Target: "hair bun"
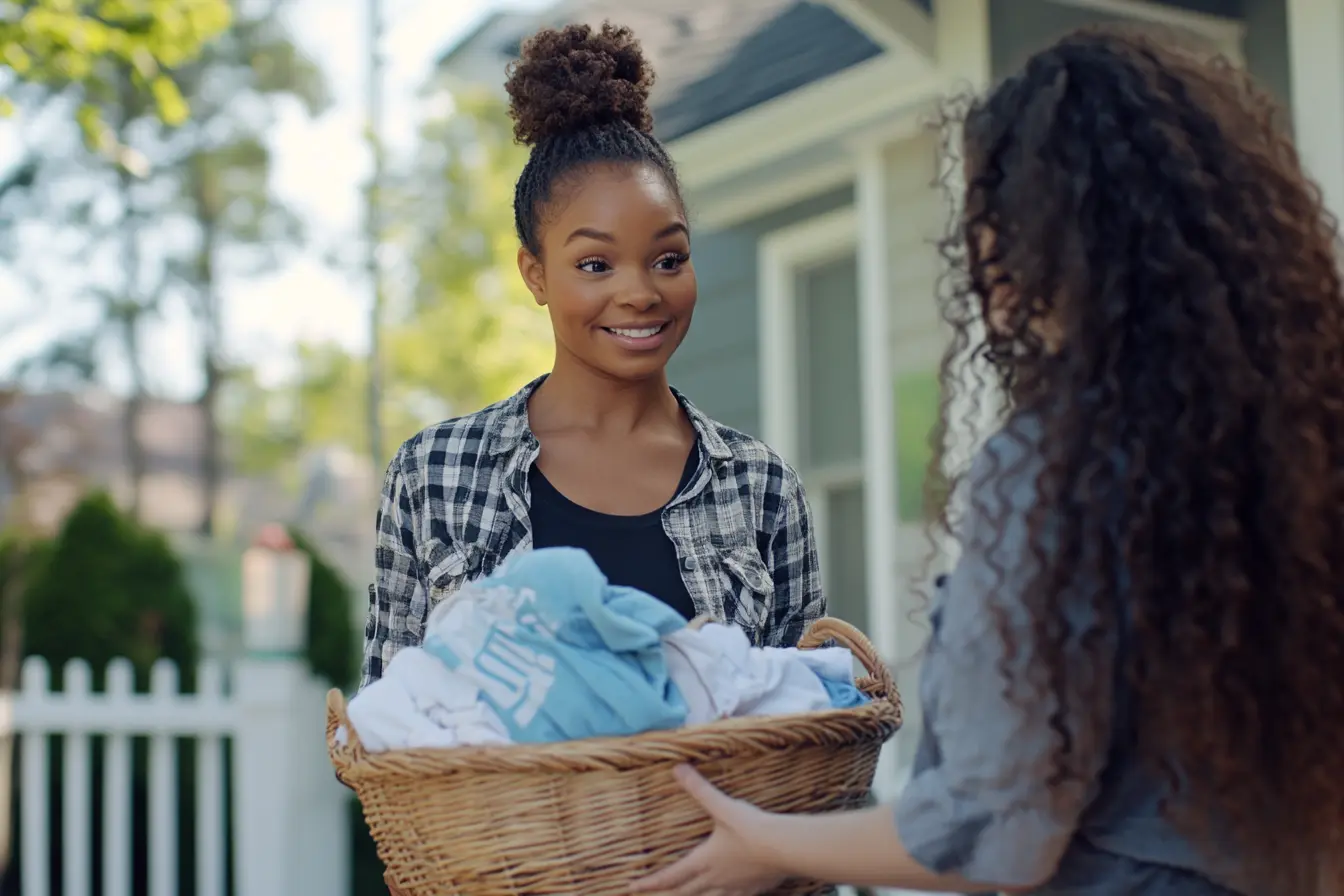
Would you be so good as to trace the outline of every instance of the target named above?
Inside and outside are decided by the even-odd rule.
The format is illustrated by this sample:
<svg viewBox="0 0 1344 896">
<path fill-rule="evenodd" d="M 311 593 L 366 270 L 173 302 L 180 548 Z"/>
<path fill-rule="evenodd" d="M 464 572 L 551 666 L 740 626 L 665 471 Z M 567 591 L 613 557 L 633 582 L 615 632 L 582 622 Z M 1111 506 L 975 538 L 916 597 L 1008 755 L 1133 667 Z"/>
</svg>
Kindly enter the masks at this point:
<svg viewBox="0 0 1344 896">
<path fill-rule="evenodd" d="M 654 76 L 631 29 L 606 23 L 598 31 L 585 24 L 572 24 L 559 29 L 543 29 L 523 43 L 519 59 L 510 65 L 506 86 L 516 141 L 531 147 L 547 139 L 623 120 L 643 133 L 652 133 L 652 116 L 648 101 Z"/>
</svg>

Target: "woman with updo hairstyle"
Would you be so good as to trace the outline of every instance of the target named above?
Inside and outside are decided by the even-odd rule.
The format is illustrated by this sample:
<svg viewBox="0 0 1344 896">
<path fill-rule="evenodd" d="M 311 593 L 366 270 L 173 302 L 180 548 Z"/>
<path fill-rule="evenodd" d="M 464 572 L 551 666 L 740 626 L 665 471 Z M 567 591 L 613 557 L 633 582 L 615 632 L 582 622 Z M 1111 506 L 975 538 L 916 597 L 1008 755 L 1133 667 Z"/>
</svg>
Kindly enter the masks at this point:
<svg viewBox="0 0 1344 896">
<path fill-rule="evenodd" d="M 956 497 L 941 521 L 961 547 L 955 567 L 935 591 L 921 683 L 924 727 L 914 769 L 895 805 L 826 816 L 777 816 L 731 799 L 687 769 L 678 775 L 715 821 L 714 833 L 687 856 L 637 884 L 635 890 L 695 896 L 759 893 L 790 876 L 916 891 L 1015 892 L 1080 896 L 1332 896 L 1344 893 L 1344 312 L 1337 225 L 1303 171 L 1278 107 L 1243 72 L 1154 33 L 1111 29 L 1077 32 L 1036 55 L 964 114 L 961 213 L 944 250 L 956 273 L 941 310 L 956 334 L 943 369 L 949 393 L 965 378 L 959 361 L 976 356 L 996 373 L 1003 413 L 972 461 L 933 488 Z M 965 406 L 945 399 L 941 432 L 946 450 Z"/>
<path fill-rule="evenodd" d="M 711 420 L 669 385 L 666 364 L 688 333 L 697 297 L 690 228 L 673 163 L 653 135 L 649 98 L 653 76 L 631 31 L 608 24 L 597 30 L 581 24 L 540 32 L 526 42 L 506 81 L 517 138 L 531 154 L 517 182 L 514 201 L 519 273 L 554 327 L 555 357 L 552 369 L 510 398 L 472 414 L 431 426 L 403 443 L 388 467 L 377 522 L 376 583 L 371 590 L 362 681 L 376 681 L 398 649 L 421 643 L 429 610 L 469 581 L 488 575 L 509 555 L 533 548 L 564 546 L 585 549 L 610 582 L 647 591 L 690 619 L 701 615 L 742 627 L 756 645 L 793 646 L 811 621 L 824 614 L 816 546 L 804 492 L 795 472 L 762 442 Z"/>
</svg>

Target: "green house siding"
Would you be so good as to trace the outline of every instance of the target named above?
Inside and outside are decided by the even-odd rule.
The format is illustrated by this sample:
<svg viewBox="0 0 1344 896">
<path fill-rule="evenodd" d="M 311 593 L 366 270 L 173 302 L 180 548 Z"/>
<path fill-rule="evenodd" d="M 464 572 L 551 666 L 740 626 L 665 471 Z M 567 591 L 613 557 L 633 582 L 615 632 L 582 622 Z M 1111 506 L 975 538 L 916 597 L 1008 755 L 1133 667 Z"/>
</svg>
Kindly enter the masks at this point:
<svg viewBox="0 0 1344 896">
<path fill-rule="evenodd" d="M 1247 29 L 1245 52 L 1247 67 L 1276 97 L 1287 108 L 1291 102 L 1291 83 L 1286 0 L 1244 0 L 1244 19 Z"/>
<path fill-rule="evenodd" d="M 996 79 L 1009 75 L 1032 54 L 1068 32 L 1087 25 L 1132 22 L 1130 18 L 1094 10 L 1057 4 L 1048 0 L 990 0 L 991 71 Z M 1244 53 L 1248 69 L 1286 105 L 1290 96 L 1286 11 L 1285 0 L 1244 0 L 1236 4 L 1214 0 L 1187 0 L 1164 5 L 1200 12 L 1219 14 L 1235 18 L 1237 10 L 1247 27 Z"/>
<path fill-rule="evenodd" d="M 693 258 L 699 286 L 699 299 L 690 333 L 669 366 L 670 380 L 706 413 L 728 426 L 759 436 L 761 431 L 758 328 L 759 273 L 757 267 L 758 245 L 763 235 L 854 203 L 852 187 L 845 187 L 806 200 L 779 211 L 723 229 L 693 234 Z"/>
</svg>

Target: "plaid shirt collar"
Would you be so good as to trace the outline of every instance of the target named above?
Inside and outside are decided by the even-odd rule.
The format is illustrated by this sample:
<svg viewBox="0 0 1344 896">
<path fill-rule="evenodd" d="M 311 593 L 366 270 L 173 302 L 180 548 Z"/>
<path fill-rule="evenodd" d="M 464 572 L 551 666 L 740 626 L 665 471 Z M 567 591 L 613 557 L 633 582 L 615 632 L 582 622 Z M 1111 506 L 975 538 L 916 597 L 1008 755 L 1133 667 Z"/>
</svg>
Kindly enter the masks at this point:
<svg viewBox="0 0 1344 896">
<path fill-rule="evenodd" d="M 512 396 L 494 407 L 495 424 L 487 437 L 486 450 L 493 455 L 511 455 L 535 437 L 531 433 L 528 414 L 528 403 L 531 397 L 548 376 L 542 375 L 532 381 Z M 713 421 L 696 408 L 687 398 L 674 387 L 669 387 L 692 423 L 699 441 L 711 463 L 716 464 L 731 460 L 733 451 L 720 435 Z"/>
</svg>

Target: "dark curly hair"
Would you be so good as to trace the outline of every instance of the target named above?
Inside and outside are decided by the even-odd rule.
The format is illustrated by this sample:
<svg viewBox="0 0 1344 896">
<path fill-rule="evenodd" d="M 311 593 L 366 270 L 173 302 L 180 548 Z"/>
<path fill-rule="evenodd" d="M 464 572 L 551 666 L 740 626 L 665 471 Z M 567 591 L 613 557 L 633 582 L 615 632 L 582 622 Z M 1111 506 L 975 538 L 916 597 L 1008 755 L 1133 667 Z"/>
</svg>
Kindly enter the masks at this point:
<svg viewBox="0 0 1344 896">
<path fill-rule="evenodd" d="M 523 43 L 520 59 L 511 64 L 506 85 L 517 142 L 531 147 L 530 157 L 516 185 L 514 205 L 516 231 L 521 242 L 534 255 L 540 255 L 539 230 L 543 214 L 559 182 L 581 168 L 603 163 L 646 163 L 657 168 L 680 198 L 676 169 L 664 148 L 652 135 L 652 116 L 648 102 L 654 76 L 631 29 L 607 23 L 599 30 L 580 24 L 540 31 Z"/>
<path fill-rule="evenodd" d="M 1107 691 L 1070 645 L 1119 638 L 1139 753 L 1174 786 L 1164 812 L 1216 859 L 1254 892 L 1306 894 L 1344 886 L 1340 868 L 1322 868 L 1344 852 L 1344 341 L 1344 311 L 1334 221 L 1303 171 L 1277 105 L 1242 72 L 1172 35 L 1096 27 L 1075 33 L 1040 52 L 984 99 L 964 101 L 949 113 L 961 127 L 964 162 L 947 167 L 961 210 L 941 248 L 952 269 L 939 303 L 956 336 L 943 362 L 945 397 L 930 495 L 965 495 L 970 451 L 989 417 L 995 426 L 1031 415 L 1041 420 L 1039 502 L 1027 519 L 1037 574 L 1022 595 L 1035 622 L 1031 681 L 1005 680 L 1009 699 L 1091 708 L 1094 719 L 1055 719 L 1054 783 L 1083 776 L 1070 748 L 1111 722 Z M 1102 625 L 1083 633 L 1066 631 L 1063 593 L 1082 580 Z M 987 410 L 966 397 L 978 392 L 967 370 L 981 370 L 991 384 Z M 958 501 L 948 501 L 934 530 L 959 534 Z M 1012 299 L 996 326 L 984 326 L 1004 286 Z"/>
</svg>

